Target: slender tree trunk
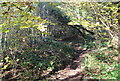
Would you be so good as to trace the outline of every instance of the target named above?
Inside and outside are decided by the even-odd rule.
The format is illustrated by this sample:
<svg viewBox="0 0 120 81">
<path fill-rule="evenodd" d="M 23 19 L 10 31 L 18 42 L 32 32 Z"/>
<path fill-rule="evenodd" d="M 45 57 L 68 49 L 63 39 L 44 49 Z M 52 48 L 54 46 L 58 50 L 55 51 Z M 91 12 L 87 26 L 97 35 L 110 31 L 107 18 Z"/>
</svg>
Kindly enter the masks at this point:
<svg viewBox="0 0 120 81">
<path fill-rule="evenodd" d="M 2 16 L 0 14 L 0 60 L 2 60 L 3 58 L 3 57 L 2 44 L 2 24 L 1 26 L 2 22 Z M 2 68 L 1 70 L 3 63 L 0 61 L 0 67 L 1 71 L 0 69 L 0 74 L 1 76 Z M 0 77 L 0 81 L 2 81 L 2 77 Z M 0 12 L 2 10 L 1 6 L 0 8 Z"/>
</svg>

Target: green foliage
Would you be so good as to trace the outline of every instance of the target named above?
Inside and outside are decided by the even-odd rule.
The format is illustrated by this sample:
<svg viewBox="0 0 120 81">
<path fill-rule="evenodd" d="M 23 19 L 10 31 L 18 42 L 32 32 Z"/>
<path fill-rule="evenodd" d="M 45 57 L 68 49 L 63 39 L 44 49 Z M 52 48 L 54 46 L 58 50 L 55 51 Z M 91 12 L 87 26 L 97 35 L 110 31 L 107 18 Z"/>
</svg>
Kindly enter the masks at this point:
<svg viewBox="0 0 120 81">
<path fill-rule="evenodd" d="M 18 30 L 26 28 L 36 28 L 41 31 L 43 30 L 41 30 L 43 25 L 43 28 L 45 23 L 49 23 L 48 21 L 44 20 L 39 17 L 36 16 L 29 12 L 32 11 L 30 12 L 35 12 L 35 7 L 30 5 L 34 4 L 32 3 L 1 3 L 1 6 L 5 9 L 7 8 L 8 9 L 7 13 L 4 9 L 2 12 L 3 14 L 2 19 L 4 19 L 2 26 L 3 26 L 2 29 L 3 27 L 3 32 L 8 33 L 6 32 L 11 32 L 10 29 L 12 28 L 16 28 L 14 29 Z M 5 5 L 3 7 L 3 4 L 7 4 Z M 30 10 L 30 11 L 27 10 L 31 9 Z"/>
<path fill-rule="evenodd" d="M 74 50 L 74 49 L 68 45 L 64 44 L 65 43 L 60 43 L 48 38 L 44 38 L 46 39 L 42 39 L 44 40 L 40 42 L 37 42 L 38 47 L 37 47 L 34 49 L 30 47 L 24 48 L 23 47 L 21 51 L 17 49 L 16 52 L 13 48 L 12 50 L 15 52 L 13 54 L 15 55 L 15 59 L 12 57 L 8 57 L 4 58 L 5 62 L 5 64 L 3 68 L 5 70 L 6 70 L 16 67 L 15 69 L 20 70 L 22 70 L 22 72 L 17 71 L 19 72 L 16 73 L 20 74 L 18 78 L 17 76 L 17 79 L 22 79 L 20 80 L 28 79 L 28 78 L 33 80 L 38 79 L 36 78 L 42 77 L 41 75 L 44 71 L 49 70 L 51 70 L 55 68 L 58 68 L 65 65 L 69 63 L 73 57 L 72 58 Z M 11 55 L 7 53 L 3 54 L 8 56 Z M 35 74 L 39 74 L 37 75 L 33 75 L 33 73 Z M 2 78 L 7 78 L 5 77 L 4 77 Z M 9 68 L 8 66 L 9 63 Z M 31 77 L 33 76 L 34 78 Z M 27 78 L 25 77 L 29 77 Z M 13 62 L 15 63 L 12 63 Z"/>
<path fill-rule="evenodd" d="M 70 15 L 71 20 L 72 21 L 67 24 L 82 24 L 82 25 L 90 30 L 91 30 L 96 33 L 95 35 L 95 39 L 102 41 L 100 43 L 107 41 L 108 43 L 112 45 L 116 45 L 117 47 L 116 41 L 117 43 L 119 39 L 118 38 L 119 26 L 118 22 L 119 18 L 119 11 L 118 13 L 119 9 L 119 3 L 114 4 L 114 2 L 100 3 L 89 3 L 81 2 L 83 3 L 78 3 L 72 2 L 74 3 L 70 3 L 62 4 L 60 5 L 61 9 L 63 9 L 67 12 L 65 12 L 69 17 Z M 67 10 L 66 8 L 67 6 Z M 117 40 L 114 40 L 115 39 Z M 112 42 L 113 41 L 115 42 Z"/>
<path fill-rule="evenodd" d="M 5 79 L 11 78 L 18 75 L 20 79 L 21 78 L 26 78 L 28 76 L 32 76 L 32 74 L 35 71 L 31 72 L 29 68 L 33 67 L 29 58 L 26 60 L 27 54 L 28 54 L 28 57 L 30 57 L 28 53 L 31 53 L 30 51 L 35 49 L 29 48 L 31 46 L 27 45 L 28 40 L 30 40 L 32 36 L 33 38 L 34 36 L 33 30 L 38 32 L 34 34 L 43 34 L 49 35 L 47 34 L 49 33 L 45 32 L 46 23 L 51 23 L 46 20 L 44 20 L 39 17 L 34 13 L 36 9 L 35 6 L 32 5 L 37 3 L 30 2 L 22 3 L 21 3 L 3 2 L 5 3 L 0 3 L 0 8 L 1 6 L 3 10 L 1 11 L 0 15 L 2 15 L 2 24 L 1 22 L 2 28 L 1 27 L 2 33 L 3 40 L 2 38 L 2 44 L 3 48 L 2 48 L 4 53 L 3 54 L 3 59 L 4 65 L 2 69 L 3 69 L 3 78 L 7 78 Z M 25 73 L 20 72 L 18 70 L 24 71 L 26 72 L 26 76 Z M 23 51 L 26 53 L 25 56 L 21 56 L 24 55 Z M 32 59 L 34 63 L 35 61 L 37 61 Z M 24 49 L 28 49 L 27 50 L 23 50 L 23 47 Z M 32 57 L 35 58 L 35 57 L 36 56 Z M 34 54 L 33 52 L 32 54 Z M 21 58 L 22 57 L 24 58 Z"/>
<path fill-rule="evenodd" d="M 85 68 L 86 69 L 84 73 L 85 73 L 85 74 L 84 78 L 88 76 L 92 78 L 90 79 L 117 79 L 118 81 L 119 77 L 119 73 L 120 69 L 119 70 L 120 65 L 118 63 L 118 59 L 117 61 L 113 59 L 115 58 L 114 57 L 118 56 L 120 54 L 116 51 L 114 51 L 110 49 L 106 49 L 108 50 L 101 51 L 93 52 L 89 54 L 86 54 L 83 60 L 83 64 Z"/>
<path fill-rule="evenodd" d="M 50 33 L 45 31 L 53 28 L 51 28 L 50 26 L 48 29 L 47 24 L 55 25 L 51 23 L 43 18 L 36 16 L 36 8 L 37 7 L 33 6 L 39 3 L 28 2 L 24 3 L 20 3 L 4 2 L 5 3 L 0 3 L 0 7 L 4 8 L 3 9 L 0 14 L 1 16 L 2 14 L 2 21 L 3 21 L 1 25 L 0 32 L 2 29 L 2 35 L 3 33 L 2 40 L 3 58 L 2 62 L 4 62 L 2 69 L 3 69 L 3 78 L 13 80 L 11 79 L 24 80 L 35 80 L 44 76 L 43 74 L 48 70 L 52 70 L 56 68 L 60 69 L 60 67 L 65 67 L 72 59 L 74 55 L 75 50 L 71 46 L 60 41 L 54 41 L 51 37 L 49 38 L 45 38 Z M 84 42 L 84 46 L 81 41 L 79 41 L 83 47 L 80 48 L 94 49 L 93 51 L 95 50 L 95 52 L 88 52 L 90 54 L 85 54 L 85 56 L 83 60 L 83 65 L 85 69 L 84 76 L 84 78 L 89 77 L 87 78 L 98 79 L 119 79 L 119 73 L 120 71 L 118 61 L 120 60 L 117 58 L 119 54 L 115 47 L 116 46 L 118 41 L 119 25 L 118 26 L 119 20 L 119 13 L 118 15 L 119 7 L 118 9 L 119 3 L 114 5 L 114 2 L 100 3 L 84 3 L 86 2 L 78 3 L 50 3 L 52 2 L 48 3 L 47 7 L 49 7 L 51 12 L 49 15 L 48 19 L 51 18 L 55 17 L 57 21 L 53 21 L 58 23 L 59 24 L 63 23 L 67 24 L 73 24 L 71 25 L 78 24 L 76 25 L 82 24 L 83 26 L 96 33 L 94 37 L 90 35 L 86 32 L 83 34 L 86 34 L 86 38 Z M 66 31 L 63 31 L 59 32 L 53 31 L 56 37 L 59 37 L 59 35 L 66 35 L 67 31 L 68 31 L 71 32 L 69 28 L 65 26 L 62 25 L 61 28 L 57 27 L 59 29 L 53 29 L 56 30 L 64 30 L 64 28 L 69 29 Z M 73 40 L 72 35 L 69 35 Z M 73 31 L 72 34 L 77 32 Z M 106 49 L 102 49 L 104 46 Z M 58 34 L 58 33 L 62 33 L 63 34 Z"/>
</svg>

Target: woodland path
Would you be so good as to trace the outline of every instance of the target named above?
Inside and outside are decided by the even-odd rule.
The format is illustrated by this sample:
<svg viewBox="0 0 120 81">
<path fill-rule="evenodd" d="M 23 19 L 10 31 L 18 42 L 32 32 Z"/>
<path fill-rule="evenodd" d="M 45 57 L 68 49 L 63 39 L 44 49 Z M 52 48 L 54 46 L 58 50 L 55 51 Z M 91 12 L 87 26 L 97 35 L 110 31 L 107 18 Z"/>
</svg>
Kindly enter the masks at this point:
<svg viewBox="0 0 120 81">
<path fill-rule="evenodd" d="M 84 54 L 88 52 L 88 50 L 85 50 L 81 48 L 82 47 L 76 44 L 78 43 L 72 45 L 75 49 L 76 50 L 74 54 L 75 55 L 73 59 L 72 60 L 72 61 L 69 65 L 65 66 L 65 68 L 61 70 L 59 70 L 56 72 L 55 73 L 55 74 L 49 76 L 51 77 L 47 79 L 51 79 L 57 81 L 81 81 L 83 79 L 83 75 L 85 75 L 81 72 L 84 71 L 83 64 L 82 66 L 81 62 L 84 56 Z"/>
</svg>

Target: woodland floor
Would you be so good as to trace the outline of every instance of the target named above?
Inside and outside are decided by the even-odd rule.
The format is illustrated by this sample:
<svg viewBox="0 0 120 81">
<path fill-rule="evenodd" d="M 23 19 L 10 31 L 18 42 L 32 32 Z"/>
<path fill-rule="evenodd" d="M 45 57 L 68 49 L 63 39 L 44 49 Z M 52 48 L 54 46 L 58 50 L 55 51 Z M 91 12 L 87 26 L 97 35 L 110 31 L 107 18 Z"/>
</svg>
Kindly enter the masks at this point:
<svg viewBox="0 0 120 81">
<path fill-rule="evenodd" d="M 79 81 L 83 79 L 84 74 L 82 72 L 85 70 L 81 64 L 83 58 L 86 52 L 87 54 L 90 50 L 80 48 L 82 47 L 76 43 L 73 43 L 72 45 L 75 49 L 76 51 L 74 53 L 74 57 L 70 63 L 71 64 L 69 64 L 63 68 L 59 70 L 58 70 L 53 74 L 51 74 L 51 71 L 46 72 L 42 75 L 45 76 L 49 76 L 49 78 L 47 79 L 53 80 L 57 81 L 55 80 L 65 81 Z"/>
<path fill-rule="evenodd" d="M 54 68 L 55 69 L 50 69 L 46 71 L 43 72 L 41 76 L 42 77 L 38 77 L 40 78 L 33 80 L 35 81 L 50 81 L 48 80 L 53 81 L 84 81 L 82 80 L 86 81 L 88 80 L 83 80 L 88 78 L 85 76 L 85 72 L 83 72 L 87 70 L 84 68 L 83 61 L 85 56 L 90 53 L 94 51 L 98 51 L 96 50 L 91 49 L 91 50 L 86 48 L 82 48 L 82 45 L 78 45 L 81 43 L 79 41 L 79 43 L 75 41 L 73 42 L 68 41 L 70 42 L 61 41 L 64 42 L 67 44 L 71 44 L 69 45 L 75 49 L 75 50 L 72 60 L 73 61 L 67 62 L 69 64 L 65 64 L 60 67 Z M 101 50 L 105 49 L 107 48 L 103 48 L 103 49 L 101 47 Z M 8 80 L 1 80 L 4 81 L 10 81 Z M 91 81 L 93 81 L 92 79 Z M 119 58 L 118 59 L 119 61 Z M 46 79 L 47 77 L 47 80 Z"/>
</svg>

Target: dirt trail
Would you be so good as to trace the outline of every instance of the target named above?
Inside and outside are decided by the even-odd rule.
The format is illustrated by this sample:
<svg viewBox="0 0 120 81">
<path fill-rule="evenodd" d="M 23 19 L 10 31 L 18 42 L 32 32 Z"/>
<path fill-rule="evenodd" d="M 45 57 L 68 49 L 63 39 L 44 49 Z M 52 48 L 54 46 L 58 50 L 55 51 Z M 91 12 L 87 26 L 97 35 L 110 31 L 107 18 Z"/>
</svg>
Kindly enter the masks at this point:
<svg viewBox="0 0 120 81">
<path fill-rule="evenodd" d="M 62 70 L 60 70 L 53 75 L 51 75 L 51 79 L 54 80 L 66 81 L 70 81 L 81 80 L 83 77 L 83 73 L 81 72 L 85 70 L 84 69 L 82 65 L 79 63 L 81 62 L 83 57 L 84 57 L 84 53 L 85 53 L 88 51 L 86 50 L 81 49 L 81 47 L 77 45 L 74 45 L 75 50 L 76 48 L 75 57 L 70 65 L 69 65 Z"/>
</svg>

